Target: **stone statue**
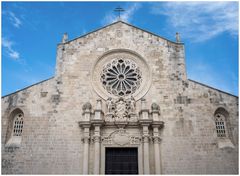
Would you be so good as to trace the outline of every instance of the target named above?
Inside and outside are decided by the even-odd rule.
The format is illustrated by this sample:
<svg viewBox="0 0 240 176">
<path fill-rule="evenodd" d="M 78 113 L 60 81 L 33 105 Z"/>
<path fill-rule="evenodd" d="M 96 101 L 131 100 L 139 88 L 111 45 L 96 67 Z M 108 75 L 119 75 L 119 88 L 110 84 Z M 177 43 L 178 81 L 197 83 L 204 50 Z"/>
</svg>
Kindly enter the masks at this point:
<svg viewBox="0 0 240 176">
<path fill-rule="evenodd" d="M 112 98 L 109 97 L 107 100 L 107 113 L 113 113 L 114 108 L 115 110 L 114 104 Z"/>
<path fill-rule="evenodd" d="M 127 114 L 127 105 L 123 98 L 121 97 L 116 103 L 115 118 L 118 120 L 124 120 L 126 118 Z"/>
<path fill-rule="evenodd" d="M 133 96 L 131 96 L 131 98 L 129 102 L 129 106 L 130 112 L 135 112 L 136 108 L 136 104 L 135 100 Z"/>
</svg>

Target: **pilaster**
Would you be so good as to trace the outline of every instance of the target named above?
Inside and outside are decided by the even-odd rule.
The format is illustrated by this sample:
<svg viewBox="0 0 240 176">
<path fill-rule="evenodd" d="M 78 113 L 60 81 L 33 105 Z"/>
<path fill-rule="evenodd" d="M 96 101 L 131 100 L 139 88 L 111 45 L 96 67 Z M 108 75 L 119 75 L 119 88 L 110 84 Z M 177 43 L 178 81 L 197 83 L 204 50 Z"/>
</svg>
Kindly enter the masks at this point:
<svg viewBox="0 0 240 176">
<path fill-rule="evenodd" d="M 146 103 L 145 99 L 142 99 L 141 102 L 141 108 L 140 114 L 141 118 L 139 119 L 139 123 L 142 127 L 143 132 L 142 136 L 143 140 L 143 167 L 144 165 L 143 172 L 145 174 L 150 174 L 150 168 L 149 151 L 149 136 L 150 138 L 149 131 L 149 127 L 153 120 L 149 119 L 149 111 L 146 107 Z"/>
<path fill-rule="evenodd" d="M 82 166 L 83 170 L 83 174 L 88 174 L 89 157 L 89 141 L 90 137 L 89 133 L 90 123 L 85 123 L 80 125 L 82 126 L 84 132 L 83 133 L 83 146 L 84 144 L 83 149 L 83 159 L 82 164 L 83 164 Z"/>
<path fill-rule="evenodd" d="M 160 125 L 158 124 L 154 125 L 152 125 L 153 129 L 153 137 L 154 153 L 155 169 L 155 174 L 161 174 L 161 167 L 160 152 L 160 142 L 159 129 Z"/>
<path fill-rule="evenodd" d="M 160 146 L 160 140 L 159 129 L 163 127 L 163 123 L 164 124 L 160 115 L 160 108 L 158 104 L 154 103 L 151 106 L 151 108 L 152 112 L 151 112 L 153 120 L 152 126 L 153 130 L 153 138 L 154 152 L 155 174 L 161 174 L 161 160 L 160 153 L 161 155 Z"/>
<path fill-rule="evenodd" d="M 94 128 L 93 143 L 94 141 L 94 168 L 93 170 L 94 174 L 98 175 L 100 172 L 100 154 L 101 148 L 100 144 L 101 138 L 101 127 L 103 123 L 103 116 L 102 105 L 102 101 L 99 99 L 98 98 L 96 105 L 96 109 L 94 111 L 94 116 L 92 120 L 91 119 L 91 123 Z"/>
</svg>

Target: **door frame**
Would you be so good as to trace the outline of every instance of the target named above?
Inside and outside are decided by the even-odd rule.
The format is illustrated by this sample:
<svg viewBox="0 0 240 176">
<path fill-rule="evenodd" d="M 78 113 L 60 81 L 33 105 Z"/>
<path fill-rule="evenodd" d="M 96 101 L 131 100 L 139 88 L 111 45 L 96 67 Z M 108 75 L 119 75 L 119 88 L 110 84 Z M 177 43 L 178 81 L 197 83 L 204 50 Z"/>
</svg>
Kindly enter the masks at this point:
<svg viewBox="0 0 240 176">
<path fill-rule="evenodd" d="M 105 170 L 106 158 L 106 148 L 137 148 L 138 156 L 138 174 L 143 174 L 143 164 L 142 155 L 143 157 L 142 152 L 143 152 L 142 150 L 142 146 L 141 144 L 139 145 L 128 145 L 124 146 L 110 145 L 101 145 L 101 165 L 100 174 L 105 174 Z"/>
</svg>

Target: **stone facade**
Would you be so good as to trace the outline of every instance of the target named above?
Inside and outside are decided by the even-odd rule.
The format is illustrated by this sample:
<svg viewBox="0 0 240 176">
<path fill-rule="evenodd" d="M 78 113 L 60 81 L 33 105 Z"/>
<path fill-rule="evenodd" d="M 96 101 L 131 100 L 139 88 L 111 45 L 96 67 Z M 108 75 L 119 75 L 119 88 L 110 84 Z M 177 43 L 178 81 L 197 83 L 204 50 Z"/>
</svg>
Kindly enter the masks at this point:
<svg viewBox="0 0 240 176">
<path fill-rule="evenodd" d="M 138 151 L 138 162 L 139 174 L 238 174 L 238 97 L 187 79 L 185 67 L 184 44 L 177 42 L 173 42 L 123 22 L 119 21 L 110 25 L 68 42 L 65 34 L 63 40 L 58 46 L 57 55 L 56 73 L 54 77 L 9 95 L 2 97 L 2 174 L 105 174 L 105 147 L 136 147 Z M 114 86 L 104 82 L 112 81 L 110 77 L 106 79 L 110 67 L 114 71 L 113 58 L 124 68 L 131 64 L 130 68 L 135 75 L 117 74 L 117 80 L 126 80 L 125 87 Z M 224 117 L 224 133 L 220 138 L 216 126 L 216 117 L 219 113 Z M 14 132 L 16 120 L 18 114 L 23 114 L 23 127 L 18 127 L 20 131 Z M 135 86 L 130 86 L 132 79 Z M 129 82 L 126 81 L 129 75 Z"/>
</svg>

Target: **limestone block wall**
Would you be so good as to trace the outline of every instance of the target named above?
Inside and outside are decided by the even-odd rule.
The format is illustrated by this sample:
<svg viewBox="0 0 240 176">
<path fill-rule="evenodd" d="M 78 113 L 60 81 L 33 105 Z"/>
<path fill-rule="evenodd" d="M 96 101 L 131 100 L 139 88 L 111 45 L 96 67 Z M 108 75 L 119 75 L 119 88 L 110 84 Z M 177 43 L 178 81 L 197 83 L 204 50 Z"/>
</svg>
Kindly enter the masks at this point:
<svg viewBox="0 0 240 176">
<path fill-rule="evenodd" d="M 64 113 L 63 117 L 59 117 L 57 107 L 61 102 L 61 94 L 58 89 L 59 82 L 53 78 L 49 80 L 33 86 L 8 96 L 2 98 L 2 174 L 65 174 L 70 173 L 74 174 L 81 173 L 82 144 L 80 134 L 81 132 L 78 124 L 81 114 L 72 116 L 71 114 Z M 16 108 L 20 108 L 24 114 L 24 126 L 22 136 L 22 140 L 19 148 L 13 147 L 6 147 L 7 139 L 7 134 L 10 123 L 10 113 Z"/>
<path fill-rule="evenodd" d="M 101 56 L 110 51 L 122 49 L 139 54 L 149 65 L 152 77 L 151 86 L 144 97 L 147 102 L 147 107 L 150 108 L 152 103 L 160 104 L 161 117 L 165 123 L 161 133 L 161 162 L 163 174 L 182 174 L 213 173 L 217 174 L 224 173 L 238 173 L 238 98 L 188 80 L 186 76 L 184 49 L 183 44 L 177 44 L 122 22 L 118 22 L 74 40 L 58 45 L 56 73 L 54 78 L 8 96 L 2 98 L 2 173 L 26 174 L 82 174 L 82 158 L 83 152 L 82 131 L 78 124 L 82 117 L 82 105 L 89 101 L 95 109 L 96 100 L 100 98 L 93 88 L 91 78 L 94 65 Z M 24 115 L 24 126 L 20 148 L 5 147 L 10 112 L 16 107 L 22 108 Z M 229 130 L 232 131 L 229 138 L 235 147 L 219 147 L 219 142 L 215 130 L 213 118 L 215 110 L 219 107 L 224 107 L 229 113 Z M 151 150 L 150 154 L 151 168 L 150 172 L 154 175 L 154 155 Z M 140 103 L 138 99 L 136 110 L 140 111 Z M 92 173 L 93 164 L 89 163 L 89 168 Z M 102 107 L 106 107 L 104 99 Z M 89 153 L 93 152 L 92 145 Z M 154 148 L 151 143 L 150 149 Z"/>
<path fill-rule="evenodd" d="M 202 85 L 192 81 L 188 81 L 188 87 L 182 100 L 186 97 L 185 101 L 180 102 L 176 99 L 174 103 L 176 110 L 174 116 L 165 115 L 162 113 L 165 124 L 164 130 L 162 132 L 162 141 L 161 145 L 162 151 L 162 161 L 163 173 L 168 174 L 186 174 L 184 173 L 193 174 L 238 174 L 238 98 Z M 229 113 L 229 123 L 227 127 L 230 132 L 229 139 L 233 145 L 229 145 L 228 142 L 223 142 L 217 137 L 214 119 L 214 113 L 219 106 L 225 108 Z"/>
<path fill-rule="evenodd" d="M 184 48 L 183 44 L 176 44 L 126 24 L 121 22 L 109 26 L 80 38 L 74 40 L 58 46 L 58 51 L 56 71 L 56 80 L 60 83 L 57 89 L 61 92 L 65 92 L 61 96 L 61 100 L 65 103 L 61 103 L 60 106 L 68 106 L 60 109 L 70 111 L 70 106 L 72 110 L 76 106 L 81 106 L 87 101 L 94 103 L 99 97 L 93 89 L 91 82 L 91 75 L 95 62 L 105 53 L 117 49 L 126 49 L 137 53 L 143 57 L 150 67 L 152 74 L 152 84 L 145 98 L 149 100 L 148 103 L 149 108 L 152 102 L 162 103 L 165 108 L 173 108 L 169 105 L 180 90 L 183 91 L 186 79 Z"/>
</svg>

